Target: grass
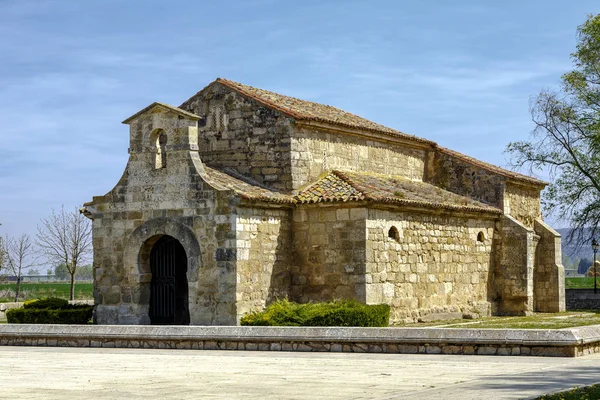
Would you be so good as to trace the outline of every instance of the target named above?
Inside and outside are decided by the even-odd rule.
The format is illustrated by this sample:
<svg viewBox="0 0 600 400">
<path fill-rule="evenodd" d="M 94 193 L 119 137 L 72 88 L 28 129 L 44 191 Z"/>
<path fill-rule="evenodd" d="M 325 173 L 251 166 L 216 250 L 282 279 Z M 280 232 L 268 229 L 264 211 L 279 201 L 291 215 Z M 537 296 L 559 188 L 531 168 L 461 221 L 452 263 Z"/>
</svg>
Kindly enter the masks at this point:
<svg viewBox="0 0 600 400">
<path fill-rule="evenodd" d="M 437 321 L 426 323 L 416 323 L 403 325 L 403 327 L 432 327 L 455 328 L 490 329 L 560 329 L 581 326 L 596 325 L 600 325 L 600 311 L 590 310 L 574 311 L 559 313 L 537 313 L 531 316 L 513 317 L 488 317 L 475 320 L 463 320 Z"/>
<path fill-rule="evenodd" d="M 576 288 L 594 288 L 594 277 L 570 277 L 565 279 L 565 289 Z M 597 282 L 599 288 L 600 286 L 600 277 L 597 277 Z"/>
<path fill-rule="evenodd" d="M 20 290 L 19 301 L 48 297 L 56 297 L 65 299 L 69 299 L 70 295 L 70 283 L 21 283 Z M 80 300 L 89 300 L 93 299 L 93 283 L 75 283 L 75 299 Z M 0 285 L 0 302 L 10 302 L 14 301 L 15 283 L 4 283 Z"/>
<path fill-rule="evenodd" d="M 533 400 L 581 400 L 600 399 L 600 384 L 590 386 L 568 390 L 563 392 L 545 395 L 536 398 Z"/>
</svg>

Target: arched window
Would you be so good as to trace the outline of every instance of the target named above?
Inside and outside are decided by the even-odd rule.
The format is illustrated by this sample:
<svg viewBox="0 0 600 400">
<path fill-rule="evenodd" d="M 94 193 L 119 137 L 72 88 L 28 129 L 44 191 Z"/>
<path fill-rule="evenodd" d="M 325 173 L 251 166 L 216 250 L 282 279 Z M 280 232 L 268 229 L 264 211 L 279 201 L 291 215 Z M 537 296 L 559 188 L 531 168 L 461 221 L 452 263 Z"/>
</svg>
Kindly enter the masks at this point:
<svg viewBox="0 0 600 400">
<path fill-rule="evenodd" d="M 166 168 L 167 162 L 166 146 L 167 142 L 167 135 L 162 129 L 158 129 L 152 133 L 151 138 L 151 142 L 155 151 L 154 162 L 154 168 L 157 169 Z"/>
<path fill-rule="evenodd" d="M 398 229 L 394 226 L 393 226 L 389 229 L 388 233 L 388 237 L 393 239 L 397 242 L 401 241 L 400 240 L 400 235 Z"/>
<path fill-rule="evenodd" d="M 160 164 L 161 162 L 160 168 L 166 168 L 167 163 L 165 162 L 167 161 L 166 156 L 166 151 L 167 135 L 163 132 L 159 135 L 158 142 L 158 150 L 160 157 Z"/>
<path fill-rule="evenodd" d="M 483 243 L 485 240 L 485 236 L 483 232 L 481 231 L 480 231 L 477 236 L 477 240 L 478 242 Z"/>
</svg>

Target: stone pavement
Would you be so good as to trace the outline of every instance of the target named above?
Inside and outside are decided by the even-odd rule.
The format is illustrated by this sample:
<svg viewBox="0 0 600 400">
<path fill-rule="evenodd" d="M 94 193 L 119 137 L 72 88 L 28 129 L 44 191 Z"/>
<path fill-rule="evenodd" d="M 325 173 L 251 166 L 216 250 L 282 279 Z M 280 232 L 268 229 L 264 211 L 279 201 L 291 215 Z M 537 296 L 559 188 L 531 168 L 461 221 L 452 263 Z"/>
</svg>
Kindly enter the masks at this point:
<svg viewBox="0 0 600 400">
<path fill-rule="evenodd" d="M 5 347 L 0 347 L 0 399 L 127 399 L 146 398 L 169 399 L 453 399 L 519 399 L 571 387 L 600 382 L 600 354 L 577 358 L 561 358 L 435 355 L 274 352 L 128 349 L 29 347 Z"/>
</svg>

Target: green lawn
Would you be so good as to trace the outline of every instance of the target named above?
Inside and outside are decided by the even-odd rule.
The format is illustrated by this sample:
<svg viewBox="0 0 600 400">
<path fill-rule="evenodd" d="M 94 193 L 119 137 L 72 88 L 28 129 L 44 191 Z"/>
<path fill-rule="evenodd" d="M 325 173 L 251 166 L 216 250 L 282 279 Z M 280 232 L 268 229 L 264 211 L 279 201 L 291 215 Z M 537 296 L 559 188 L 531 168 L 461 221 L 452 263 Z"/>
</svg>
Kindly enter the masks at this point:
<svg viewBox="0 0 600 400">
<path fill-rule="evenodd" d="M 565 289 L 574 288 L 594 288 L 594 277 L 570 277 L 565 279 Z M 597 277 L 597 284 L 600 289 L 600 277 Z"/>
<path fill-rule="evenodd" d="M 596 325 L 600 325 L 600 311 L 590 310 L 573 311 L 558 313 L 536 313 L 530 316 L 514 317 L 488 317 L 475 320 L 462 320 L 436 321 L 425 323 L 418 323 L 402 325 L 402 327 L 434 327 L 453 328 L 486 329 L 493 328 L 516 329 L 560 329 L 581 326 Z"/>
<path fill-rule="evenodd" d="M 600 399 L 600 385 L 596 384 L 598 385 L 594 385 L 580 388 L 572 389 L 568 391 L 552 394 L 541 396 L 534 399 L 535 400 L 583 400 Z"/>
<path fill-rule="evenodd" d="M 22 283 L 20 290 L 19 301 L 48 297 L 55 297 L 69 299 L 70 291 L 70 283 Z M 75 299 L 80 300 L 89 300 L 93 299 L 93 283 L 75 283 Z M 15 283 L 2 283 L 0 286 L 0 302 L 10 302 L 14 301 Z"/>
</svg>

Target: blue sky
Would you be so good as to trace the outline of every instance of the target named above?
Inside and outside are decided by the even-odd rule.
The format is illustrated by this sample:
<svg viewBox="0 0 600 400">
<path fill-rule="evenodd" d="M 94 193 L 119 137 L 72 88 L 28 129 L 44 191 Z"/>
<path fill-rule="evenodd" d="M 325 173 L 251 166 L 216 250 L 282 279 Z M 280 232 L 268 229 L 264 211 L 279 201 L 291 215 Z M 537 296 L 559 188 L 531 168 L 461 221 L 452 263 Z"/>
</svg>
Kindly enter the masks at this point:
<svg viewBox="0 0 600 400">
<path fill-rule="evenodd" d="M 110 190 L 120 177 L 127 161 L 128 127 L 119 122 L 155 100 L 178 105 L 219 76 L 296 97 L 329 104 L 402 131 L 436 141 L 442 145 L 501 166 L 508 165 L 503 152 L 508 142 L 527 138 L 532 128 L 528 108 L 530 98 L 544 88 L 558 88 L 561 74 L 571 68 L 570 54 L 576 46 L 576 27 L 585 21 L 587 15 L 600 12 L 598 0 L 408 1 L 289 1 L 257 0 L 217 2 L 193 1 L 160 1 L 0 0 L 0 121 L 0 234 L 35 233 L 38 221 L 63 204 L 70 209 Z"/>
</svg>

